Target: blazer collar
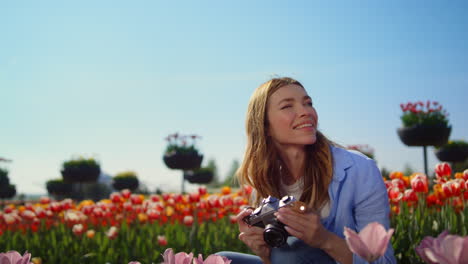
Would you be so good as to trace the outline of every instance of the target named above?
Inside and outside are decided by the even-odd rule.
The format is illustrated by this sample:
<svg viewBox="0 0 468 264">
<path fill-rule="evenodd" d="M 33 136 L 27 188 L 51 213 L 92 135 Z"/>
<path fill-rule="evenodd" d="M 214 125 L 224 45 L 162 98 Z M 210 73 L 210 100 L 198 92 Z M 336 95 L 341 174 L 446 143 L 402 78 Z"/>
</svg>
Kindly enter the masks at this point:
<svg viewBox="0 0 468 264">
<path fill-rule="evenodd" d="M 345 170 L 353 165 L 353 161 L 348 152 L 344 149 L 338 147 L 332 146 L 331 145 L 331 149 L 333 156 L 333 181 L 337 181 L 340 182 L 344 179 L 346 175 Z"/>
</svg>

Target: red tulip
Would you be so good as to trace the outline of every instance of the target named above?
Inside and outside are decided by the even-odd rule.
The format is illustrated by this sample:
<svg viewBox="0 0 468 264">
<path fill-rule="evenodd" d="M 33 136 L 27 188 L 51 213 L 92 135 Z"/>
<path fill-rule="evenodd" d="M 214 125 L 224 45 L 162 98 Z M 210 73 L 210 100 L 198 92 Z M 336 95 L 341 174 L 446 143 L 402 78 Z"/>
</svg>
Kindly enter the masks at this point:
<svg viewBox="0 0 468 264">
<path fill-rule="evenodd" d="M 124 198 L 127 199 L 131 196 L 131 191 L 128 189 L 125 189 L 121 190 L 121 193 Z"/>
<path fill-rule="evenodd" d="M 392 203 L 397 203 L 402 199 L 403 195 L 400 190 L 400 189 L 396 187 L 393 187 L 389 189 L 388 192 L 389 199 L 390 199 Z"/>
<path fill-rule="evenodd" d="M 395 229 L 389 229 L 387 232 L 382 225 L 376 222 L 372 222 L 362 229 L 358 234 L 354 231 L 346 227 L 344 229 L 344 233 L 348 246 L 351 251 L 364 259 L 369 262 L 375 261 L 375 260 L 384 255 L 387 248 L 388 243 Z"/>
<path fill-rule="evenodd" d="M 51 201 L 52 200 L 48 197 L 44 197 L 44 196 L 40 198 L 40 203 L 43 204 L 49 204 Z"/>
<path fill-rule="evenodd" d="M 121 194 L 117 192 L 113 192 L 112 194 L 111 192 L 110 198 L 113 203 L 119 203 L 123 202 L 123 198 Z"/>
<path fill-rule="evenodd" d="M 402 191 L 405 189 L 405 182 L 401 179 L 394 179 L 391 181 L 392 185 L 392 186 L 396 187 Z"/>
<path fill-rule="evenodd" d="M 167 240 L 165 236 L 158 235 L 157 237 L 157 241 L 158 245 L 162 246 L 166 246 L 168 244 Z"/>
<path fill-rule="evenodd" d="M 403 200 L 407 202 L 417 202 L 418 200 L 418 198 L 415 191 L 412 189 L 409 189 L 405 190 L 403 197 Z"/>
<path fill-rule="evenodd" d="M 452 171 L 451 166 L 446 162 L 442 162 L 444 163 L 438 163 L 435 168 L 435 171 L 436 175 L 443 178 L 448 177 L 451 175 Z"/>
<path fill-rule="evenodd" d="M 183 224 L 187 226 L 192 226 L 194 220 L 193 216 L 189 215 L 186 215 L 183 219 Z"/>
<path fill-rule="evenodd" d="M 110 239 L 115 239 L 118 235 L 118 231 L 117 227 L 113 226 L 106 232 L 106 236 Z"/>
<path fill-rule="evenodd" d="M 75 235 L 81 235 L 84 231 L 83 225 L 81 224 L 77 224 L 73 226 L 72 231 Z"/>
<path fill-rule="evenodd" d="M 417 174 L 416 176 L 411 179 L 411 186 L 414 191 L 417 192 L 427 193 L 428 191 L 428 181 L 426 176 L 422 174 Z"/>
</svg>

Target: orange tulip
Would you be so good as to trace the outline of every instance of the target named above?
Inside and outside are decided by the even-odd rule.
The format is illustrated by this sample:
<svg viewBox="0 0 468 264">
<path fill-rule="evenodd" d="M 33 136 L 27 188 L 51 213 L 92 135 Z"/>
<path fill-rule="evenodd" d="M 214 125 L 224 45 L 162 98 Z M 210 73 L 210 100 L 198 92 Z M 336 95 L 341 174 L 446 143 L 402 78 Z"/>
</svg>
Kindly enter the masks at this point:
<svg viewBox="0 0 468 264">
<path fill-rule="evenodd" d="M 396 171 L 395 172 L 391 172 L 389 175 L 389 178 L 393 180 L 394 179 L 400 179 L 404 176 L 402 172 Z"/>
<path fill-rule="evenodd" d="M 92 229 L 91 229 L 86 232 L 86 236 L 91 239 L 94 238 L 95 234 L 95 231 Z"/>
<path fill-rule="evenodd" d="M 231 188 L 228 186 L 224 186 L 223 188 L 222 186 L 221 193 L 224 195 L 226 195 L 231 193 Z"/>
</svg>

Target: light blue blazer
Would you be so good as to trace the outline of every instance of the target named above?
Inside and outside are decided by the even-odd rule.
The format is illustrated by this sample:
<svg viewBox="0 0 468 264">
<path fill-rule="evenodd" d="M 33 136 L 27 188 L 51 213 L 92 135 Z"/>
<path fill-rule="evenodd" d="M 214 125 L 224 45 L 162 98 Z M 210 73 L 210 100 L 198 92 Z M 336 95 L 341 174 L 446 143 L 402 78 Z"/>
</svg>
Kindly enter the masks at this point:
<svg viewBox="0 0 468 264">
<path fill-rule="evenodd" d="M 328 191 L 331 202 L 331 207 L 329 216 L 323 219 L 323 224 L 328 230 L 333 232 L 337 235 L 344 238 L 344 227 L 348 227 L 358 232 L 364 228 L 369 222 L 380 222 L 388 231 L 390 224 L 390 219 L 389 217 L 390 209 L 386 187 L 380 172 L 376 165 L 375 161 L 358 152 L 350 151 L 340 148 L 332 147 L 334 163 L 334 172 L 333 179 L 329 187 Z M 392 246 L 390 242 L 385 255 L 373 263 L 396 263 Z M 355 254 L 353 263 L 368 263 Z"/>
<path fill-rule="evenodd" d="M 330 199 L 330 212 L 328 216 L 322 219 L 322 223 L 326 229 L 334 233 L 338 236 L 344 238 L 344 227 L 347 227 L 358 232 L 371 222 L 380 222 L 388 231 L 390 223 L 389 215 L 390 209 L 386 188 L 380 172 L 376 165 L 375 161 L 360 153 L 331 146 L 334 165 L 333 170 L 333 179 L 329 187 L 328 191 Z M 283 247 L 272 249 L 272 263 L 337 263 L 321 250 L 308 246 L 302 241 L 294 237 L 288 237 L 288 243 Z M 393 249 L 391 243 L 389 243 L 385 255 L 374 262 L 380 264 L 396 263 Z M 353 258 L 353 263 L 357 264 L 368 263 L 354 253 Z"/>
</svg>

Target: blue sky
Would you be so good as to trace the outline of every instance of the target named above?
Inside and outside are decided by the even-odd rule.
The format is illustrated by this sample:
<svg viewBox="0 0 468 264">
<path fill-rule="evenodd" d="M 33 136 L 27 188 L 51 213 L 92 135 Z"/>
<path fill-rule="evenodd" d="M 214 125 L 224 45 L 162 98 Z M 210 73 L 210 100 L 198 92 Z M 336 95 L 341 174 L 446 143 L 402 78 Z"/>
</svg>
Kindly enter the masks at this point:
<svg viewBox="0 0 468 264">
<path fill-rule="evenodd" d="M 423 170 L 422 147 L 405 147 L 395 132 L 400 125 L 400 103 L 422 100 L 437 100 L 449 111 L 452 128 L 451 139 L 468 139 L 468 125 L 465 117 L 468 94 L 468 6 L 464 1 L 348 1 L 341 3 L 323 1 L 126 1 L 11 1 L 0 3 L 0 87 L 1 93 L 0 156 L 14 160 L 2 165 L 10 171 L 10 179 L 20 193 L 46 193 L 45 184 L 47 180 L 60 177 L 60 168 L 63 161 L 79 155 L 96 157 L 100 162 L 103 171 L 112 175 L 127 170 L 134 170 L 151 189 L 180 190 L 181 172 L 167 169 L 162 160 L 166 136 L 173 132 L 202 135 L 198 145 L 207 159 L 215 159 L 223 178 L 234 159 L 241 160 L 246 139 L 244 125 L 246 107 L 251 94 L 258 85 L 276 75 L 293 77 L 302 82 L 313 99 L 319 115 L 319 128 L 333 140 L 341 144 L 367 144 L 374 148 L 378 166 L 401 171 L 407 163 L 416 170 Z M 433 168 L 437 159 L 429 147 L 429 167 Z"/>
</svg>

